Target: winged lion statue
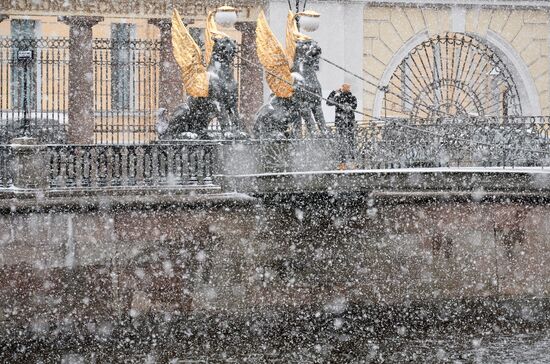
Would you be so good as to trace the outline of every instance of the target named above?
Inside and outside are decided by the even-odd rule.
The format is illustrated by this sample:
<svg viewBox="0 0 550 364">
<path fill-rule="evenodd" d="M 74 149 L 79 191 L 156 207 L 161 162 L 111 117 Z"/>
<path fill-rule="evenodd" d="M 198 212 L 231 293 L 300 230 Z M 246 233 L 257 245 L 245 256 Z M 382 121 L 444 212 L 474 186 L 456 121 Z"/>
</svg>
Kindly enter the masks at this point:
<svg viewBox="0 0 550 364">
<path fill-rule="evenodd" d="M 321 97 L 322 89 L 316 74 L 319 69 L 319 62 L 321 54 L 321 49 L 315 40 L 299 32 L 296 21 L 298 15 L 289 10 L 287 19 L 286 42 L 286 51 L 282 46 L 271 30 L 262 10 L 258 18 L 256 36 L 258 57 L 265 70 L 267 82 L 272 92 L 271 98 L 267 104 L 261 107 L 256 116 L 254 126 L 254 135 L 266 137 L 295 137 L 301 135 L 303 120 L 310 135 L 327 134 L 326 125 L 321 104 Z"/>
<path fill-rule="evenodd" d="M 210 12 L 207 17 L 207 23 L 205 33 L 205 59 L 203 64 L 202 52 L 183 23 L 178 11 L 174 10 L 172 18 L 172 43 L 174 56 L 182 72 L 182 77 L 186 92 L 188 96 L 186 102 L 178 107 L 170 120 L 157 122 L 157 130 L 160 139 L 172 139 L 209 138 L 208 127 L 213 118 L 217 120 L 225 137 L 245 136 L 237 105 L 238 97 L 237 83 L 234 76 L 233 61 L 237 51 L 236 42 L 223 32 L 218 31 L 214 18 L 215 12 Z"/>
</svg>

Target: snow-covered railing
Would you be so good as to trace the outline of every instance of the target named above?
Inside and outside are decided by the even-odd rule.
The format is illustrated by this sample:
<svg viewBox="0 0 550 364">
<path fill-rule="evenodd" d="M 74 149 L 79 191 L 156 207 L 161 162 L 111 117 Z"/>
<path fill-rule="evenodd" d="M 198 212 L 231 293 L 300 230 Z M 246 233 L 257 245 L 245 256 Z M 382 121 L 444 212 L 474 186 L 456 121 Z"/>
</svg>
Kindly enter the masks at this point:
<svg viewBox="0 0 550 364">
<path fill-rule="evenodd" d="M 147 187 L 212 186 L 217 164 L 216 162 L 219 143 L 205 141 L 191 142 L 163 143 L 144 145 L 12 145 L 0 147 L 0 187 L 60 189 L 117 187 Z"/>
<path fill-rule="evenodd" d="M 50 187 L 95 187 L 136 186 L 171 186 L 194 185 L 212 185 L 216 159 L 215 152 L 217 144 L 213 143 L 203 142 L 201 143 L 183 143 L 136 145 L 94 145 L 48 146 L 46 152 L 48 158 L 49 172 L 48 178 Z"/>
<path fill-rule="evenodd" d="M 510 117 L 508 118 L 478 118 L 463 120 L 452 120 L 427 123 L 407 120 L 391 120 L 377 124 L 373 123 L 359 129 L 357 140 L 358 144 L 358 165 L 363 168 L 392 168 L 465 166 L 470 167 L 499 166 L 550 166 L 550 121 L 548 117 Z"/>
</svg>

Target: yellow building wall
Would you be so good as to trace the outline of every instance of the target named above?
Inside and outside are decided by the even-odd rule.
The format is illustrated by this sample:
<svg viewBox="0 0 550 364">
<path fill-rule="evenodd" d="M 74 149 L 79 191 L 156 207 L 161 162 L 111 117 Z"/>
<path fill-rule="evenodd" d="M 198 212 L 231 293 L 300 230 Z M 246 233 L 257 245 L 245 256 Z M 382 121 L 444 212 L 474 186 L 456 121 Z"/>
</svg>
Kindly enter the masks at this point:
<svg viewBox="0 0 550 364">
<path fill-rule="evenodd" d="M 471 8 L 465 9 L 464 23 L 465 33 L 482 38 L 486 37 L 489 30 L 496 33 L 506 41 L 521 58 L 536 86 L 542 114 L 546 115 L 550 113 L 549 76 L 549 28 L 550 14 L 544 10 Z M 363 68 L 364 78 L 377 85 L 391 59 L 411 38 L 420 33 L 426 32 L 431 36 L 453 31 L 453 12 L 450 7 L 428 8 L 405 7 L 365 6 L 364 11 L 364 57 Z M 377 90 L 376 86 L 365 83 L 363 92 L 364 112 L 372 116 Z"/>
</svg>

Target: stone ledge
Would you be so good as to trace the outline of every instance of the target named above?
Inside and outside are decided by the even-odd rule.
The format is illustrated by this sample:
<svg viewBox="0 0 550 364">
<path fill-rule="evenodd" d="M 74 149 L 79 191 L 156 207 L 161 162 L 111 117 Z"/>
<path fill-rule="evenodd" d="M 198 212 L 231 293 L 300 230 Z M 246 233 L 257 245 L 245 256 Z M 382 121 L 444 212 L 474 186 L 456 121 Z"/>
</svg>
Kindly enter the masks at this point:
<svg viewBox="0 0 550 364">
<path fill-rule="evenodd" d="M 64 210 L 83 210 L 127 208 L 152 208 L 161 207 L 165 208 L 186 206 L 209 205 L 249 203 L 255 199 L 247 195 L 230 192 L 224 194 L 218 186 L 208 187 L 198 186 L 194 188 L 123 188 L 87 189 L 63 189 L 47 191 L 35 190 L 0 189 L 0 214 L 27 211 Z"/>
<path fill-rule="evenodd" d="M 465 195 L 469 194 L 480 199 L 487 195 L 513 195 L 550 196 L 550 171 L 537 168 L 506 169 L 492 168 L 432 168 L 416 169 L 405 169 L 333 171 L 252 175 L 226 176 L 227 184 L 234 186 L 235 190 L 260 196 L 278 194 L 337 193 L 390 194 L 395 193 L 414 195 L 422 194 L 426 196 L 430 195 L 442 197 Z"/>
</svg>

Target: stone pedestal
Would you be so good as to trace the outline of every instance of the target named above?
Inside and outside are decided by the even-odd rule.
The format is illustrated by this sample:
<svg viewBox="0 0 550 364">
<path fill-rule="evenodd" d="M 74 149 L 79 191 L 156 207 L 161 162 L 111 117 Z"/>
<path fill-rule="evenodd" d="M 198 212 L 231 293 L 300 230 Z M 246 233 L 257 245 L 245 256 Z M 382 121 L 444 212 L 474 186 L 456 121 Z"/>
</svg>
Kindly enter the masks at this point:
<svg viewBox="0 0 550 364">
<path fill-rule="evenodd" d="M 69 143 L 74 144 L 88 144 L 94 142 L 94 97 L 93 88 L 94 84 L 93 69 L 93 48 L 92 27 L 103 20 L 103 17 L 78 16 L 62 16 L 57 19 L 70 26 L 69 67 L 69 78 L 68 89 L 70 90 L 68 98 L 68 133 L 67 138 Z"/>
<path fill-rule="evenodd" d="M 160 31 L 160 54 L 159 99 L 159 108 L 165 108 L 170 115 L 178 105 L 183 102 L 184 93 L 181 72 L 174 58 L 171 39 L 171 19 L 165 18 L 154 18 L 148 20 L 148 23 L 157 26 Z"/>
<path fill-rule="evenodd" d="M 220 158 L 220 174 L 227 175 L 255 174 L 259 173 L 258 166 L 258 150 L 259 152 L 258 144 L 252 142 L 242 141 L 238 141 L 236 142 L 222 145 L 222 154 L 223 158 Z"/>
<path fill-rule="evenodd" d="M 48 186 L 48 165 L 45 156 L 45 151 L 43 146 L 38 144 L 37 139 L 24 137 L 22 138 L 16 138 L 12 140 L 13 156 L 13 185 L 18 188 L 26 189 L 31 188 L 44 188 Z"/>
<path fill-rule="evenodd" d="M 235 28 L 240 31 L 242 36 L 241 43 L 241 57 L 251 62 L 241 61 L 240 66 L 240 113 L 248 130 L 252 130 L 255 115 L 263 103 L 263 74 L 257 54 L 256 47 L 256 22 L 237 22 Z"/>
</svg>

